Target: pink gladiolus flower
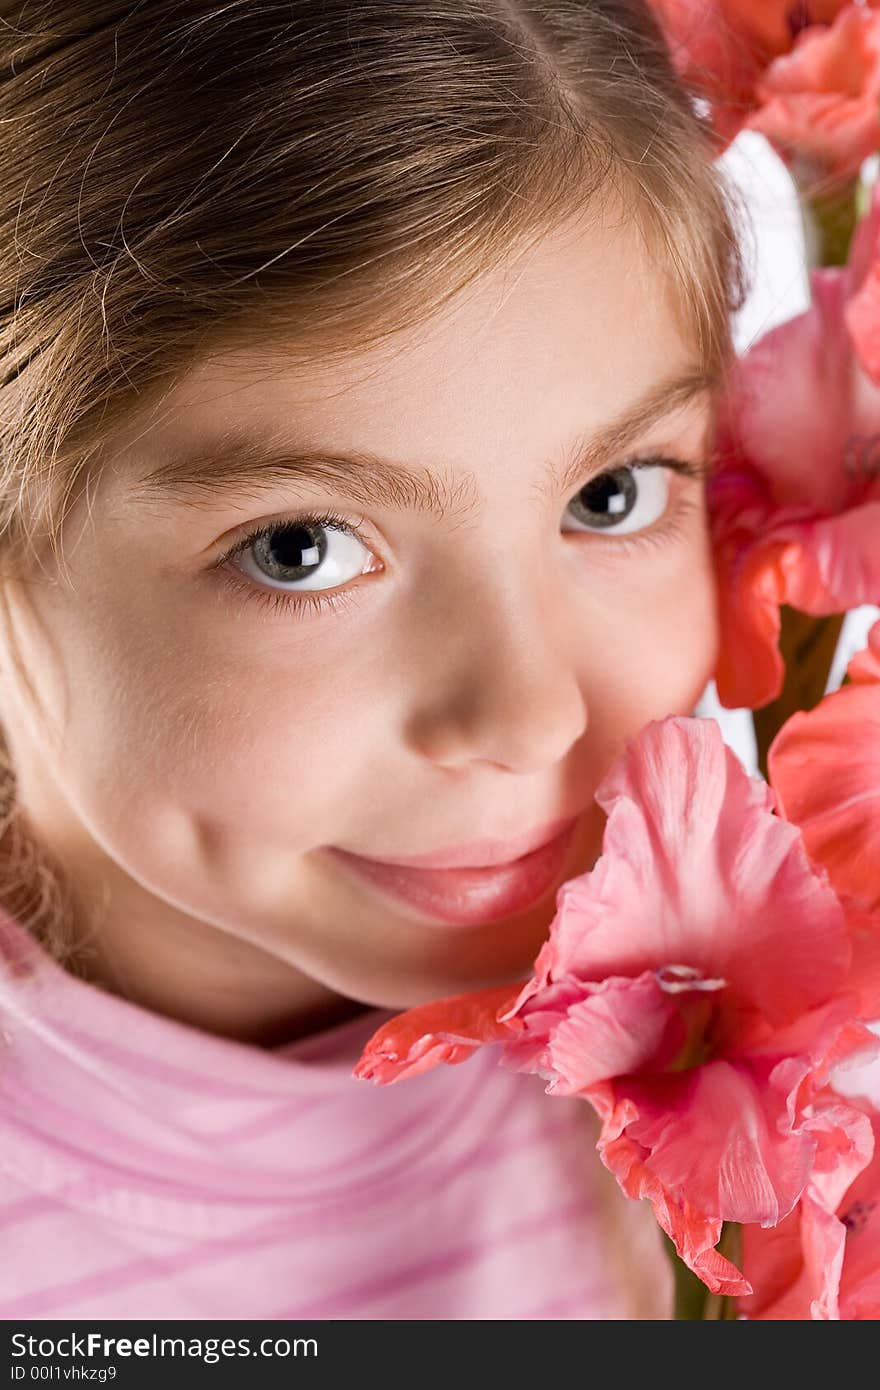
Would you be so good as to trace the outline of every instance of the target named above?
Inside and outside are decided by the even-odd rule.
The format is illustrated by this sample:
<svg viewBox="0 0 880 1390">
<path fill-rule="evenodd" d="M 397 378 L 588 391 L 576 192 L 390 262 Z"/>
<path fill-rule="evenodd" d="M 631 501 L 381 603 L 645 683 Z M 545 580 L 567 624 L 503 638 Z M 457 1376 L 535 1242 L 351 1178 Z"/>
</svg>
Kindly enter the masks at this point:
<svg viewBox="0 0 880 1390">
<path fill-rule="evenodd" d="M 843 1139 L 844 1151 L 827 1154 L 820 1136 L 819 1163 L 805 1193 L 794 1212 L 771 1230 L 750 1226 L 743 1230 L 743 1267 L 755 1292 L 739 1301 L 738 1309 L 751 1319 L 770 1320 L 838 1319 L 851 1320 L 876 1320 L 880 1315 L 880 1115 L 855 1115 L 850 1106 L 850 1118 L 842 1125 L 832 1118 L 829 1125 Z M 822 1158 L 830 1156 L 830 1172 L 823 1171 Z M 830 1096 L 826 1104 L 832 1115 L 837 1101 Z"/>
<path fill-rule="evenodd" d="M 845 0 L 721 0 L 649 0 L 665 34 L 676 69 L 686 85 L 711 103 L 713 124 L 718 140 L 719 152 L 735 137 L 758 102 L 757 84 L 772 61 L 790 52 L 799 34 L 809 26 L 830 24 L 847 5 Z"/>
<path fill-rule="evenodd" d="M 876 1040 L 858 1020 L 861 999 L 851 978 L 852 950 L 846 916 L 823 871 L 810 863 L 797 828 L 773 814 L 774 792 L 760 779 L 747 776 L 713 721 L 673 717 L 647 725 L 604 779 L 595 796 L 607 815 L 602 854 L 593 869 L 559 888 L 556 914 L 531 978 L 519 990 L 495 989 L 420 1006 L 385 1024 L 368 1043 L 354 1075 L 389 1083 L 444 1060 L 460 1061 L 478 1046 L 500 1042 L 503 1065 L 543 1076 L 550 1094 L 583 1096 L 602 1119 L 599 1154 L 628 1197 L 647 1198 L 682 1258 L 715 1293 L 744 1294 L 751 1288 L 734 1265 L 715 1251 L 723 1220 L 774 1226 L 792 1211 L 808 1185 L 818 1152 L 844 1151 L 850 1109 L 840 1101 L 832 1125 L 827 1111 L 817 1118 L 812 1102 L 832 1067 L 852 1054 L 876 1050 Z"/>
<path fill-rule="evenodd" d="M 791 52 L 775 59 L 755 85 L 762 107 L 745 122 L 747 127 L 763 133 L 805 187 L 845 181 L 857 175 L 864 161 L 880 147 L 880 14 L 852 4 L 841 11 L 830 28 L 810 27 L 799 34 Z"/>
<path fill-rule="evenodd" d="M 810 711 L 794 713 L 778 733 L 768 752 L 768 771 L 784 814 L 800 826 L 809 853 L 826 868 L 836 889 L 868 913 L 880 913 L 880 679 L 880 621 L 869 631 L 868 648 L 851 659 L 847 672 L 851 682 L 829 695 Z"/>
<path fill-rule="evenodd" d="M 857 235 L 850 267 L 812 271 L 813 302 L 807 311 L 766 334 L 731 370 L 716 427 L 717 469 L 707 488 L 719 589 L 721 648 L 715 678 L 722 705 L 760 707 L 779 695 L 785 670 L 777 647 L 782 603 L 819 617 L 880 600 L 880 551 L 875 540 L 880 520 L 880 388 L 866 375 L 855 355 L 846 310 L 865 273 L 880 221 L 880 189 L 876 190 L 871 213 Z"/>
</svg>

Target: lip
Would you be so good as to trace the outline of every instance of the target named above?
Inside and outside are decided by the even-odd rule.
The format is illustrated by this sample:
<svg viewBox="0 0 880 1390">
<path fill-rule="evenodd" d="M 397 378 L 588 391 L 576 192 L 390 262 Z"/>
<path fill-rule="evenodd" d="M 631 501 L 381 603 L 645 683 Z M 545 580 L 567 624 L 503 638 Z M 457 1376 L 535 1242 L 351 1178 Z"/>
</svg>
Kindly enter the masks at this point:
<svg viewBox="0 0 880 1390">
<path fill-rule="evenodd" d="M 459 857 L 466 852 L 480 856 L 499 855 L 499 841 L 486 841 L 435 855 L 421 856 L 421 866 L 414 865 L 413 860 L 393 862 L 368 859 L 331 846 L 328 850 L 341 865 L 381 895 L 415 908 L 430 922 L 446 925 L 477 925 L 504 918 L 535 904 L 550 890 L 562 870 L 577 827 L 578 819 L 554 823 L 558 833 L 518 857 L 482 866 L 437 867 L 424 865 L 425 859 Z M 540 831 L 535 830 L 527 838 L 534 842 Z"/>
</svg>

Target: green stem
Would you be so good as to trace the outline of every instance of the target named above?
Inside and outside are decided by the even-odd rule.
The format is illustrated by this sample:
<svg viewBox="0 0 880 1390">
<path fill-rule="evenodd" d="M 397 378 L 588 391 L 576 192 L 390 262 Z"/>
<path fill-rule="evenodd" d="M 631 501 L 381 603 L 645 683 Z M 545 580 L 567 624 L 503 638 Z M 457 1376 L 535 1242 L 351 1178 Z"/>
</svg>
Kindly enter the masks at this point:
<svg viewBox="0 0 880 1390">
<path fill-rule="evenodd" d="M 801 205 L 809 264 L 813 267 L 843 266 L 847 263 L 851 241 L 863 203 L 861 183 L 857 177 L 842 185 L 824 190 L 804 191 L 801 198 Z"/>
<path fill-rule="evenodd" d="M 700 1279 L 687 1267 L 677 1254 L 673 1242 L 663 1233 L 664 1247 L 672 1265 L 674 1280 L 674 1300 L 673 1319 L 678 1320 L 701 1320 L 703 1315 L 703 1307 L 707 1293 L 707 1289 Z"/>
<path fill-rule="evenodd" d="M 778 697 L 768 704 L 753 711 L 752 720 L 755 731 L 759 770 L 766 779 L 768 775 L 767 754 L 776 734 L 794 713 L 811 709 L 822 699 L 839 640 L 845 614 L 815 618 L 783 605 L 780 614 L 781 623 L 779 649 L 785 668 L 783 687 Z"/>
</svg>

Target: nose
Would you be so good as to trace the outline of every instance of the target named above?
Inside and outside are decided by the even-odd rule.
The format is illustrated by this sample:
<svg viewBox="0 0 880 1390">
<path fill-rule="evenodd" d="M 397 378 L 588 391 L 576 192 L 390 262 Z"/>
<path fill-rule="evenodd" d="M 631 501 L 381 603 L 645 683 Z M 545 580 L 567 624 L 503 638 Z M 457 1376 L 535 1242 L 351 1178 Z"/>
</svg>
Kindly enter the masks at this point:
<svg viewBox="0 0 880 1390">
<path fill-rule="evenodd" d="M 560 761 L 588 728 L 587 706 L 575 662 L 576 651 L 584 648 L 566 632 L 558 591 L 552 595 L 534 589 L 527 596 L 519 584 L 515 591 L 493 583 L 479 590 L 474 586 L 449 607 L 435 606 L 427 630 L 431 639 L 423 646 L 417 697 L 409 711 L 405 735 L 410 748 L 437 764 L 452 769 L 484 761 L 517 772 L 537 771 Z"/>
</svg>

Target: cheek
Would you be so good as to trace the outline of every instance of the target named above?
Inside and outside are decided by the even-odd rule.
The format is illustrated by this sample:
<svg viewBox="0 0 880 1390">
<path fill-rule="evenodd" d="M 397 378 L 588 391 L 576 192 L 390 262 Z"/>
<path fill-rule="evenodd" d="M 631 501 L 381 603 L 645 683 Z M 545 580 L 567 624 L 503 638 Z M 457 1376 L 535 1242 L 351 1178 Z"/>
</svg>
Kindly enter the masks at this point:
<svg viewBox="0 0 880 1390">
<path fill-rule="evenodd" d="M 719 649 L 719 629 L 715 580 L 710 547 L 703 536 L 683 551 L 681 563 L 669 582 L 655 597 L 641 626 L 642 681 L 636 683 L 651 710 L 648 718 L 658 718 L 670 713 L 689 714 L 714 673 Z"/>
<path fill-rule="evenodd" d="M 351 800 L 349 783 L 359 750 L 371 745 L 370 704 L 357 699 L 357 689 L 302 636 L 294 642 L 281 626 L 265 624 L 257 643 L 252 629 L 235 654 L 228 623 L 183 621 L 173 606 L 149 612 L 133 593 L 129 601 L 96 615 L 83 603 L 53 617 L 53 627 L 63 633 L 61 691 L 69 697 L 52 701 L 63 713 L 64 738 L 53 766 L 72 806 L 112 858 L 144 882 L 179 891 L 184 901 L 191 880 L 237 882 L 239 862 L 255 855 L 263 867 L 281 850 L 285 862 L 325 840 L 337 838 L 339 807 Z"/>
<path fill-rule="evenodd" d="M 315 835 L 342 798 L 358 748 L 369 742 L 369 732 L 358 721 L 348 689 L 333 680 L 297 680 L 297 671 L 267 664 L 258 679 L 251 668 L 242 671 L 231 665 L 222 671 L 180 663 L 154 664 L 137 679 L 137 668 L 122 657 L 126 688 L 114 709 L 98 716 L 99 700 L 86 715 L 94 736 L 93 758 L 84 762 L 83 775 L 100 760 L 104 767 L 103 783 L 118 800 L 149 796 L 151 806 L 173 808 L 212 836 L 265 841 L 272 837 L 295 848 L 311 848 Z M 91 740 L 80 736 L 74 742 L 86 748 Z"/>
<path fill-rule="evenodd" d="M 604 620 L 593 645 L 592 711 L 594 727 L 610 728 L 614 740 L 632 735 L 650 720 L 673 714 L 689 714 L 713 675 L 717 661 L 719 638 L 716 590 L 710 545 L 703 529 L 662 553 L 658 548 L 652 561 L 650 549 L 617 585 L 608 585 L 604 594 Z"/>
<path fill-rule="evenodd" d="M 168 657 L 147 663 L 121 651 L 107 653 L 108 670 L 96 666 L 70 706 L 67 762 L 56 771 L 78 823 L 118 870 L 152 894 L 187 913 L 246 936 L 308 898 L 311 879 L 303 857 L 320 844 L 338 841 L 340 820 L 356 800 L 352 780 L 358 772 L 358 749 L 369 743 L 369 730 L 356 728 L 338 707 L 332 687 L 314 701 L 276 670 L 269 684 L 239 686 L 243 673 L 199 670 Z"/>
</svg>

